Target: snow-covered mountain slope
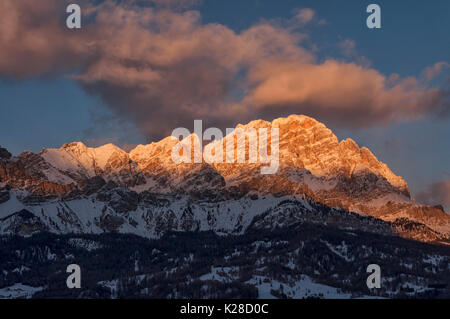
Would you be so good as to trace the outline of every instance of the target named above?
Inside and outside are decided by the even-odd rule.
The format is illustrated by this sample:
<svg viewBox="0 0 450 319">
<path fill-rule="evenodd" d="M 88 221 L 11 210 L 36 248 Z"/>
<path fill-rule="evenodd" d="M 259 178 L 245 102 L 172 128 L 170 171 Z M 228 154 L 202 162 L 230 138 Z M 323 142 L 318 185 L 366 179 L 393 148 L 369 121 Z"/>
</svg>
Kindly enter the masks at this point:
<svg viewBox="0 0 450 319">
<path fill-rule="evenodd" d="M 245 231 L 254 219 L 270 211 L 282 216 L 291 209 L 284 206 L 280 209 L 277 205 L 284 199 L 294 200 L 298 207 L 304 207 L 310 213 L 317 213 L 327 206 L 366 216 L 372 216 L 390 223 L 390 228 L 405 236 L 423 240 L 434 240 L 450 236 L 450 216 L 438 208 L 421 205 L 410 196 L 407 183 L 381 162 L 365 147 L 360 148 L 351 138 L 341 141 L 323 124 L 307 116 L 294 115 L 269 122 L 260 120 L 236 127 L 242 130 L 279 128 L 279 170 L 273 175 L 261 175 L 262 162 L 249 163 L 248 158 L 244 163 L 178 164 L 172 160 L 172 150 L 179 140 L 171 136 L 150 145 L 140 145 L 128 153 L 111 144 L 95 148 L 88 147 L 80 142 L 66 144 L 58 149 L 43 149 L 38 155 L 27 151 L 14 158 L 5 150 L 0 152 L 0 232 L 27 234 L 42 230 L 60 233 L 98 233 L 108 231 L 130 232 L 147 237 L 159 236 L 166 230 L 213 230 L 219 233 L 233 233 Z M 249 151 L 249 144 L 241 143 L 234 146 L 236 151 Z M 210 145 L 225 146 L 230 135 Z M 292 222 L 300 212 L 296 210 L 284 222 Z M 320 208 L 312 207 L 308 202 L 320 204 Z"/>
<path fill-rule="evenodd" d="M 278 197 L 270 195 L 256 199 L 248 197 L 212 202 L 201 200 L 194 200 L 190 195 L 160 195 L 144 192 L 139 195 L 132 191 L 119 188 L 108 190 L 104 188 L 96 194 L 75 199 L 67 200 L 56 199 L 37 204 L 24 205 L 15 195 L 7 202 L 0 204 L 0 234 L 16 234 L 27 236 L 43 231 L 61 234 L 76 233 L 100 234 L 106 232 L 130 233 L 149 238 L 158 238 L 167 232 L 178 231 L 187 231 L 192 232 L 212 230 L 218 234 L 243 234 L 248 228 L 274 229 L 304 222 L 329 225 L 345 229 L 358 229 L 362 231 L 391 235 L 395 234 L 395 229 L 383 221 L 350 213 L 343 210 L 333 209 L 305 198 L 300 200 L 292 196 Z M 10 210 L 17 212 L 9 214 Z M 437 240 L 439 236 L 431 238 Z"/>
<path fill-rule="evenodd" d="M 144 179 L 137 168 L 137 164 L 130 160 L 130 156 L 124 151 L 113 144 L 109 144 L 96 148 L 86 147 L 81 141 L 76 143 L 66 144 L 59 149 L 45 149 L 38 154 L 54 169 L 49 169 L 44 172 L 49 181 L 57 183 L 64 183 L 60 178 L 61 175 L 66 176 L 65 183 L 78 183 L 90 178 L 97 176 L 102 176 L 105 180 L 117 182 L 118 184 L 126 186 L 134 186 L 143 183 Z"/>
</svg>

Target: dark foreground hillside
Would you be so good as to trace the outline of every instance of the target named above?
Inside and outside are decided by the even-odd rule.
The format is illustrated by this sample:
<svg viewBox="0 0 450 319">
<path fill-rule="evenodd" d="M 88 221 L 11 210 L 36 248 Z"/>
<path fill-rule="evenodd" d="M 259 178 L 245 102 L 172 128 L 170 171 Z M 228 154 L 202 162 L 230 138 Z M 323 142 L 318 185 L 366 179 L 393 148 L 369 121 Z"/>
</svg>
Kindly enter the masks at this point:
<svg viewBox="0 0 450 319">
<path fill-rule="evenodd" d="M 20 297 L 47 298 L 271 298 L 348 298 L 372 296 L 396 298 L 450 298 L 450 247 L 426 244 L 400 238 L 356 231 L 347 231 L 315 224 L 300 223 L 286 228 L 272 230 L 250 229 L 245 235 L 222 237 L 210 232 L 170 233 L 158 240 L 151 240 L 131 235 L 115 234 L 93 235 L 59 235 L 42 233 L 26 238 L 15 236 L 4 236 L 0 238 L 0 296 L 5 298 Z M 66 285 L 66 267 L 70 264 L 78 264 L 81 268 L 81 289 L 68 289 Z M 367 276 L 366 269 L 369 264 L 378 264 L 381 268 L 381 289 L 368 289 L 366 283 Z"/>
</svg>

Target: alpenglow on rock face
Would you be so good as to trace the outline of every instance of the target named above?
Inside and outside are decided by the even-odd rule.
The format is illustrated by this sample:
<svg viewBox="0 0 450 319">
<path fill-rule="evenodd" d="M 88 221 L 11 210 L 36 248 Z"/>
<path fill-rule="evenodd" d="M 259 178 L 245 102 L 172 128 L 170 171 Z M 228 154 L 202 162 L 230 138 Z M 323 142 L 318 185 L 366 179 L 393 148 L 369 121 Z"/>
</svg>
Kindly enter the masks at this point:
<svg viewBox="0 0 450 319">
<path fill-rule="evenodd" d="M 393 231 L 403 236 L 425 241 L 444 240 L 450 235 L 450 217 L 440 209 L 419 204 L 410 195 L 407 183 L 376 158 L 368 148 L 358 146 L 352 139 L 340 140 L 323 124 L 307 116 L 292 115 L 287 118 L 280 118 L 270 122 L 259 120 L 236 126 L 243 129 L 279 128 L 279 169 L 275 175 L 261 175 L 259 163 L 174 164 L 171 153 L 178 140 L 172 136 L 148 145 L 140 145 L 128 153 L 111 144 L 92 149 L 79 142 L 67 144 L 58 149 L 44 149 L 39 153 L 24 152 L 17 157 L 11 157 L 5 149 L 0 160 L 0 232 L 27 235 L 37 231 L 48 231 L 58 233 L 99 233 L 113 231 L 136 234 L 147 237 L 157 237 L 167 231 L 213 230 L 219 233 L 243 233 L 253 223 L 254 219 L 270 212 L 280 211 L 280 203 L 286 200 L 293 200 L 313 215 L 320 206 L 376 218 L 389 224 Z M 227 137 L 214 143 L 225 143 Z M 18 227 L 22 221 L 28 227 Z"/>
</svg>

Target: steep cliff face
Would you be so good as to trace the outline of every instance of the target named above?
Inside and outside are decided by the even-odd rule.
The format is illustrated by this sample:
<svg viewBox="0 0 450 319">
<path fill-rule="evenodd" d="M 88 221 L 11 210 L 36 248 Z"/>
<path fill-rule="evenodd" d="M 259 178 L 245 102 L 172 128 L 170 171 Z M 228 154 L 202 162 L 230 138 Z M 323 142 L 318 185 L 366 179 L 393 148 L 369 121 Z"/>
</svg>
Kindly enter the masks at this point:
<svg viewBox="0 0 450 319">
<path fill-rule="evenodd" d="M 238 142 L 232 145 L 235 152 L 247 152 L 243 163 L 226 163 L 227 141 L 235 138 L 233 133 L 209 145 L 224 149 L 223 163 L 175 163 L 172 158 L 172 151 L 179 141 L 172 136 L 148 145 L 140 145 L 128 153 L 111 144 L 91 149 L 80 142 L 66 144 L 58 149 L 44 149 L 38 155 L 27 151 L 14 158 L 4 148 L 0 153 L 0 218 L 34 205 L 31 213 L 38 212 L 59 226 L 46 225 L 53 231 L 69 231 L 73 221 L 73 228 L 80 232 L 91 232 L 119 230 L 143 234 L 150 229 L 206 229 L 234 231 L 245 229 L 255 216 L 273 208 L 281 201 L 287 199 L 307 200 L 327 206 L 377 218 L 389 222 L 398 233 L 408 237 L 433 240 L 450 235 L 450 216 L 438 208 L 421 205 L 411 198 L 406 182 L 375 157 L 369 149 L 358 146 L 352 139 L 340 140 L 323 124 L 307 116 L 293 115 L 270 122 L 259 120 L 235 127 L 248 132 L 254 130 L 258 136 L 266 128 L 270 138 L 260 141 L 258 149 L 267 145 L 269 153 L 273 153 L 270 134 L 271 127 L 279 130 L 279 167 L 275 174 L 267 175 L 261 174 L 261 167 L 268 165 L 258 160 L 254 163 L 249 162 L 250 144 L 245 142 L 245 136 L 235 137 Z M 191 157 L 198 150 L 191 145 Z M 185 139 L 194 142 L 194 135 Z M 92 216 L 84 216 L 88 210 Z"/>
<path fill-rule="evenodd" d="M 39 155 L 29 152 L 25 152 L 16 158 L 6 158 L 0 159 L 0 183 L 7 185 L 14 190 L 25 191 L 34 196 L 40 196 L 44 199 L 49 197 L 62 196 L 69 194 L 77 187 L 72 181 L 66 180 L 63 183 L 51 181 L 46 177 L 45 172 L 49 170 L 56 170 Z"/>
<path fill-rule="evenodd" d="M 395 175 L 386 164 L 381 162 L 365 147 L 360 148 L 353 140 L 347 139 L 340 142 L 332 132 L 321 123 L 309 117 L 294 115 L 287 118 L 276 119 L 272 123 L 263 121 L 255 121 L 243 126 L 237 126 L 244 130 L 264 128 L 279 128 L 279 148 L 280 168 L 276 175 L 288 179 L 296 184 L 304 185 L 323 199 L 331 198 L 346 199 L 365 202 L 389 195 L 406 200 L 410 200 L 410 196 L 407 183 L 400 177 Z M 257 169 L 261 164 L 252 165 L 246 164 L 219 164 L 214 167 L 229 181 L 243 181 L 257 177 L 265 178 L 257 174 Z M 271 179 L 270 175 L 267 180 Z"/>
</svg>

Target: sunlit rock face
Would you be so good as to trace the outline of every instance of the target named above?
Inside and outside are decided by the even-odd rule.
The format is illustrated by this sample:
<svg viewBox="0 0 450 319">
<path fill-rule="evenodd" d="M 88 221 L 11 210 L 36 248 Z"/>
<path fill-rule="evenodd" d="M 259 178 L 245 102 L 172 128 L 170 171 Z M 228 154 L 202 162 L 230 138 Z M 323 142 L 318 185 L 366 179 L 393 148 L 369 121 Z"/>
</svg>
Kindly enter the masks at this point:
<svg viewBox="0 0 450 319">
<path fill-rule="evenodd" d="M 171 230 L 211 230 L 231 233 L 245 231 L 255 217 L 276 207 L 285 199 L 306 200 L 329 207 L 378 218 L 391 224 L 391 228 L 403 236 L 425 241 L 438 240 L 450 235 L 450 217 L 439 208 L 421 205 L 411 198 L 407 184 L 402 177 L 396 175 L 367 148 L 358 146 L 352 139 L 339 140 L 325 125 L 307 116 L 293 115 L 270 122 L 259 120 L 235 127 L 242 130 L 279 129 L 279 166 L 275 174 L 263 175 L 260 168 L 265 164 L 249 162 L 249 143 L 236 143 L 233 150 L 247 153 L 244 163 L 174 163 L 171 152 L 180 140 L 170 136 L 158 142 L 139 146 L 127 153 L 112 143 L 92 149 L 80 142 L 65 144 L 58 149 L 44 149 L 39 153 L 25 152 L 14 158 L 6 149 L 0 149 L 0 219 L 25 209 L 39 219 L 34 230 L 46 229 L 50 231 L 63 233 L 72 231 L 93 233 L 115 231 L 129 232 L 148 237 L 156 236 Z M 230 135 L 214 142 L 225 150 Z M 10 230 L 19 227 L 1 227 Z"/>
</svg>

